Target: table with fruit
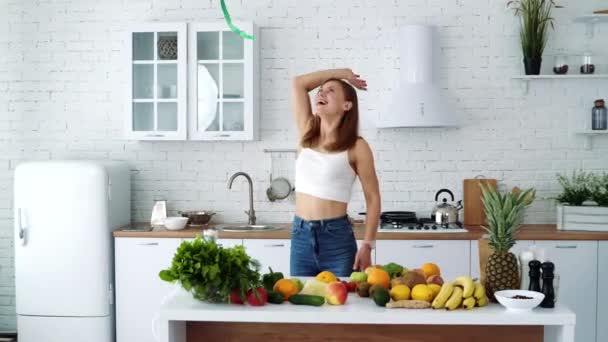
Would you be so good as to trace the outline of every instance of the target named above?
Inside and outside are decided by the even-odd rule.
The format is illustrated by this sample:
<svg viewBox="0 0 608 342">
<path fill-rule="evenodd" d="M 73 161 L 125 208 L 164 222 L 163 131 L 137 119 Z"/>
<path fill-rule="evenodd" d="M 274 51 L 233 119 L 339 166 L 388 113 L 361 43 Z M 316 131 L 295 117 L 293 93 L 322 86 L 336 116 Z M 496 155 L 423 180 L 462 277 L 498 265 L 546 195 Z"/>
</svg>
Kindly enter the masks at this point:
<svg viewBox="0 0 608 342">
<path fill-rule="evenodd" d="M 186 342 L 186 322 L 206 322 L 206 324 L 188 325 L 188 336 L 199 336 L 211 340 L 246 333 L 249 340 L 268 340 L 270 335 L 280 340 L 290 340 L 288 336 L 297 336 L 294 340 L 304 340 L 316 338 L 348 340 L 356 336 L 374 339 L 380 336 L 407 341 L 409 336 L 416 341 L 434 340 L 443 333 L 453 341 L 466 341 L 486 335 L 494 342 L 505 340 L 543 341 L 543 332 L 556 337 L 551 341 L 574 342 L 574 314 L 566 308 L 561 308 L 514 313 L 506 310 L 498 304 L 490 303 L 484 286 L 467 275 L 444 280 L 439 266 L 428 262 L 412 270 L 394 263 L 384 265 L 374 265 L 361 272 L 354 272 L 346 279 L 341 279 L 327 270 L 313 277 L 301 278 L 289 278 L 271 269 L 261 277 L 261 286 L 245 291 L 233 290 L 227 303 L 213 304 L 196 301 L 186 294 L 178 295 L 162 307 L 161 312 L 163 323 L 161 330 L 164 342 Z M 395 325 L 404 326 L 404 330 L 395 330 Z M 361 325 L 374 326 L 373 330 L 367 329 Z M 429 331 L 428 325 L 438 326 Z M 390 325 L 381 335 L 381 330 Z"/>
</svg>

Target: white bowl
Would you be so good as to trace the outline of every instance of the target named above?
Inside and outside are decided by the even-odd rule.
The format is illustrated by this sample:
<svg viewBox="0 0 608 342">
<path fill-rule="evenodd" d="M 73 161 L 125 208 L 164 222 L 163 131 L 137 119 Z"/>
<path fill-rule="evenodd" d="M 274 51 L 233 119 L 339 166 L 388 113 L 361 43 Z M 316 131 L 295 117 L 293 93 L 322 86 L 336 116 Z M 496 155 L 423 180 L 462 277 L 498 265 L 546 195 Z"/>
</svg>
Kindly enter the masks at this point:
<svg viewBox="0 0 608 342">
<path fill-rule="evenodd" d="M 178 230 L 182 229 L 186 227 L 188 221 L 188 217 L 166 217 L 164 221 L 164 226 L 169 230 Z"/>
<path fill-rule="evenodd" d="M 533 291 L 521 290 L 504 290 L 493 293 L 499 303 L 506 307 L 508 310 L 521 311 L 526 311 L 531 310 L 536 307 L 541 303 L 545 296 L 543 293 Z M 517 295 L 522 296 L 530 297 L 533 299 L 517 299 L 511 298 Z"/>
</svg>

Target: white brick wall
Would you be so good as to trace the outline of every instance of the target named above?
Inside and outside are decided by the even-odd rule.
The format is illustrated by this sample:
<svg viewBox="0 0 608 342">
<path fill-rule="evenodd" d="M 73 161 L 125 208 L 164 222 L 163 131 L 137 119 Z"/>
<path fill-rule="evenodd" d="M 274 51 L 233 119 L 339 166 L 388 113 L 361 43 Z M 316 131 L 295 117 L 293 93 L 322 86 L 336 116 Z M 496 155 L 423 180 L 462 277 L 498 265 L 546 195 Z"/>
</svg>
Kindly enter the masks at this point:
<svg viewBox="0 0 608 342">
<path fill-rule="evenodd" d="M 593 99 L 608 96 L 608 82 L 600 80 L 539 81 L 531 84 L 529 94 L 523 94 L 520 82 L 509 79 L 521 71 L 516 20 L 502 1 L 424 0 L 335 0 L 331 1 L 261 0 L 227 0 L 233 16 L 255 21 L 260 26 L 262 89 L 261 142 L 249 143 L 163 142 L 141 143 L 121 140 L 126 89 L 123 31 L 128 24 L 140 21 L 201 21 L 222 19 L 218 0 L 133 0 L 129 1 L 51 0 L 37 1 L 1 0 L 0 13 L 0 330 L 15 328 L 12 214 L 12 173 L 18 161 L 36 159 L 79 158 L 126 160 L 131 164 L 133 177 L 133 219 L 147 220 L 154 198 L 166 198 L 171 211 L 190 209 L 211 209 L 219 211 L 218 220 L 246 220 L 242 210 L 247 207 L 246 187 L 240 179 L 230 192 L 225 185 L 232 172 L 248 171 L 254 179 L 256 207 L 260 221 L 288 221 L 294 205 L 289 201 L 271 203 L 264 199 L 270 171 L 270 156 L 261 151 L 269 147 L 293 148 L 296 140 L 289 104 L 289 79 L 295 74 L 328 67 L 352 67 L 368 80 L 370 91 L 360 94 L 363 133 L 375 151 L 385 210 L 410 209 L 427 215 L 433 204 L 434 192 L 441 187 L 451 188 L 460 199 L 462 179 L 482 175 L 499 178 L 504 188 L 536 186 L 540 196 L 553 196 L 558 190 L 554 173 L 579 168 L 608 169 L 608 138 L 595 138 L 593 151 L 583 150 L 583 141 L 569 131 L 588 118 Z M 450 105 L 466 119 L 461 129 L 406 129 L 376 130 L 371 123 L 389 100 L 399 65 L 396 47 L 398 26 L 410 23 L 438 24 L 442 54 L 438 74 Z M 565 8 L 555 12 L 557 24 L 548 45 L 543 68 L 548 71 L 552 65 L 551 55 L 559 47 L 576 54 L 590 47 L 596 56 L 608 55 L 605 39 L 608 25 L 604 25 L 592 41 L 584 37 L 585 26 L 572 23 L 572 18 L 602 7 L 604 0 L 561 0 Z M 528 222 L 554 222 L 554 204 L 540 199 L 529 213 Z M 355 192 L 350 209 L 353 213 L 365 208 L 361 192 Z M 576 72 L 578 59 L 570 61 L 572 72 Z M 604 58 L 601 72 L 608 73 L 608 64 Z"/>
</svg>

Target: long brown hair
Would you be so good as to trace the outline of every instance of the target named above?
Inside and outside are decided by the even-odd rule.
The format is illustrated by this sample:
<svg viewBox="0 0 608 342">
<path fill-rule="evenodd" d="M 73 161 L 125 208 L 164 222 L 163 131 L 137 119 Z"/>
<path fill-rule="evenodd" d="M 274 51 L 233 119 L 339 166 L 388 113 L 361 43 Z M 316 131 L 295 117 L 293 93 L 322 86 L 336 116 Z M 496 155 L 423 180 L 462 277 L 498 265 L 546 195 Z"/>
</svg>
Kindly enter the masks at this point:
<svg viewBox="0 0 608 342">
<path fill-rule="evenodd" d="M 358 100 L 357 93 L 354 87 L 345 81 L 340 79 L 331 78 L 325 81 L 324 84 L 331 81 L 336 81 L 341 85 L 344 95 L 346 101 L 350 101 L 352 104 L 351 108 L 343 114 L 341 121 L 338 127 L 337 140 L 322 147 L 328 151 L 342 151 L 347 150 L 354 146 L 359 136 L 359 121 Z M 301 146 L 309 148 L 317 146 L 320 138 L 320 129 L 321 119 L 318 115 L 314 115 L 308 120 L 306 129 L 301 140 Z"/>
</svg>

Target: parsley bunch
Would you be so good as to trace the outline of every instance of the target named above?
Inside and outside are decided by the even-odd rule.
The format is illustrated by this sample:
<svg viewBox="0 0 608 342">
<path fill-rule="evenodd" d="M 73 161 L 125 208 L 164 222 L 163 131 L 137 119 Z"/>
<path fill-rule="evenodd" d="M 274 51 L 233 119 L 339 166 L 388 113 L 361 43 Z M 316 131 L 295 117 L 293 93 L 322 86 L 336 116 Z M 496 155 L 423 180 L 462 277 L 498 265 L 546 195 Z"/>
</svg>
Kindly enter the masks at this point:
<svg viewBox="0 0 608 342">
<path fill-rule="evenodd" d="M 184 289 L 192 293 L 194 297 L 200 300 L 212 302 L 228 302 L 231 290 L 237 289 L 244 300 L 246 292 L 250 289 L 261 286 L 259 267 L 259 262 L 247 255 L 243 246 L 238 246 L 230 248 L 222 248 L 212 241 L 202 240 L 198 235 L 195 240 L 182 242 L 172 260 L 171 267 L 160 271 L 159 276 L 162 280 L 169 282 L 179 281 Z"/>
</svg>

